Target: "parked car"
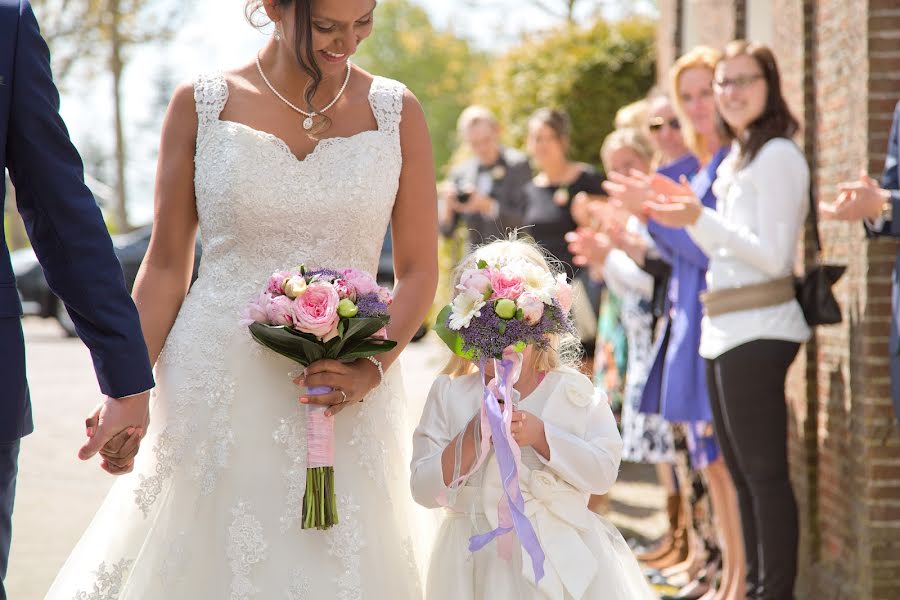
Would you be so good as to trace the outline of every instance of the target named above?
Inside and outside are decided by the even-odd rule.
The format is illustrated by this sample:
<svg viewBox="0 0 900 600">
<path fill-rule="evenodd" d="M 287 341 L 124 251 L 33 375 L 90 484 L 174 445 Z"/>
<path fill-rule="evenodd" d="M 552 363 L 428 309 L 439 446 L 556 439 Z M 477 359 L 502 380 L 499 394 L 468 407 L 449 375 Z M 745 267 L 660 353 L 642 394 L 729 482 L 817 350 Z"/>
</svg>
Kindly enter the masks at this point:
<svg viewBox="0 0 900 600">
<path fill-rule="evenodd" d="M 51 291 L 35 254 L 31 247 L 11 252 L 11 259 L 24 314 L 48 318 L 56 318 L 68 336 L 76 336 L 74 325 L 63 304 Z M 121 265 L 127 288 L 131 290 L 148 247 L 152 228 L 147 226 L 129 233 L 112 236 L 114 251 Z M 199 239 L 195 249 L 194 270 L 192 276 L 192 281 L 196 279 L 201 253 Z"/>
<path fill-rule="evenodd" d="M 67 335 L 72 337 L 76 335 L 74 325 L 63 304 L 51 291 L 33 249 L 27 248 L 11 252 L 11 259 L 24 314 L 47 318 L 55 318 L 60 324 Z M 152 228 L 147 226 L 126 234 L 117 235 L 112 238 L 115 253 L 121 265 L 127 288 L 131 290 L 148 247 Z M 379 259 L 377 279 L 380 284 L 390 288 L 394 282 L 390 228 L 388 230 Z M 201 254 L 201 248 L 199 238 L 196 245 L 192 283 L 197 277 Z M 413 337 L 414 341 L 422 338 L 427 332 L 427 327 L 424 323 Z"/>
</svg>

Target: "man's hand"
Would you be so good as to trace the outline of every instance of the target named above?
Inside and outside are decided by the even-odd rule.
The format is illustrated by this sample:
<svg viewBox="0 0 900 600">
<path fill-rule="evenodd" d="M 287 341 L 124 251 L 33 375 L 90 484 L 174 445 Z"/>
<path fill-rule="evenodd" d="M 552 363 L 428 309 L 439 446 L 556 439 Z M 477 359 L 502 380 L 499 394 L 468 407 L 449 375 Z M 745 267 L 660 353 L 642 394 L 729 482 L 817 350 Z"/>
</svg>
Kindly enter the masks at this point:
<svg viewBox="0 0 900 600">
<path fill-rule="evenodd" d="M 882 188 L 863 170 L 858 181 L 839 183 L 838 188 L 840 192 L 837 201 L 833 204 L 820 204 L 819 209 L 823 218 L 827 220 L 854 221 L 865 219 L 876 220 L 880 215 L 885 203 L 890 199 L 890 193 Z"/>
<path fill-rule="evenodd" d="M 88 460 L 99 452 L 104 456 L 100 466 L 112 474 L 118 474 L 130 471 L 133 466 L 133 460 L 141 439 L 149 424 L 149 391 L 141 394 L 120 399 L 108 397 L 98 406 L 86 421 L 88 439 L 78 452 L 80 460 Z M 123 433 L 129 437 L 123 439 Z"/>
</svg>

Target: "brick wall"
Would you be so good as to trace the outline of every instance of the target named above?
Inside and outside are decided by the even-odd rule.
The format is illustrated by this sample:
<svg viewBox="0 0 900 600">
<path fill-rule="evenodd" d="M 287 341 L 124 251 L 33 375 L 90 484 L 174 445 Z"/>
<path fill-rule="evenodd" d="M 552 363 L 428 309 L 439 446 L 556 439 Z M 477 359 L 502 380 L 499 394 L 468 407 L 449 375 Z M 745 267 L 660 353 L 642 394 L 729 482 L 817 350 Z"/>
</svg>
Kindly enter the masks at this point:
<svg viewBox="0 0 900 600">
<path fill-rule="evenodd" d="M 789 448 L 793 481 L 801 513 L 801 565 L 798 598 L 821 600 L 894 600 L 900 597 L 900 439 L 889 396 L 887 338 L 890 319 L 890 278 L 897 246 L 893 240 L 867 240 L 860 225 L 826 223 L 822 228 L 826 259 L 848 265 L 847 273 L 835 289 L 844 310 L 844 324 L 820 329 L 789 372 L 788 395 L 791 415 Z M 772 46 L 778 58 L 786 96 L 795 113 L 806 125 L 798 137 L 813 167 L 813 184 L 820 200 L 834 200 L 837 182 L 855 178 L 862 167 L 880 175 L 894 105 L 900 98 L 900 4 L 895 0 L 758 0 L 770 3 L 774 22 Z M 660 42 L 659 67 L 662 76 L 676 54 L 665 32 L 674 30 L 673 15 L 687 6 L 686 17 L 702 20 L 685 26 L 688 40 L 706 30 L 704 43 L 721 46 L 727 39 L 715 40 L 724 20 L 733 19 L 729 31 L 739 28 L 749 0 L 661 0 Z M 812 262 L 811 244 L 805 243 L 803 257 Z M 763 8 L 753 0 L 753 11 Z"/>
</svg>

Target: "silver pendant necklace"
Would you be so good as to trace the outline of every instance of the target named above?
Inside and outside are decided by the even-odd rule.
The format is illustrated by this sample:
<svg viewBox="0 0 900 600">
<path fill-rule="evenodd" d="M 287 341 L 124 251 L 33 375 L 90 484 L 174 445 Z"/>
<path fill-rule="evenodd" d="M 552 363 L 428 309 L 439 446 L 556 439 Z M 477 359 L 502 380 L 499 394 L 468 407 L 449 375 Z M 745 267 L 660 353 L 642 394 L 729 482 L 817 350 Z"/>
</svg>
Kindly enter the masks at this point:
<svg viewBox="0 0 900 600">
<path fill-rule="evenodd" d="M 351 72 L 352 63 L 348 60 L 346 76 L 342 85 L 334 99 L 327 105 L 319 111 L 307 112 L 295 105 L 278 92 L 265 75 L 261 66 L 259 54 L 257 54 L 256 61 L 257 68 L 261 77 L 270 90 L 282 101 L 295 111 L 305 116 L 305 118 L 302 123 L 304 130 L 309 131 L 313 126 L 315 117 L 323 114 L 328 110 L 333 107 L 343 94 L 348 84 Z"/>
</svg>

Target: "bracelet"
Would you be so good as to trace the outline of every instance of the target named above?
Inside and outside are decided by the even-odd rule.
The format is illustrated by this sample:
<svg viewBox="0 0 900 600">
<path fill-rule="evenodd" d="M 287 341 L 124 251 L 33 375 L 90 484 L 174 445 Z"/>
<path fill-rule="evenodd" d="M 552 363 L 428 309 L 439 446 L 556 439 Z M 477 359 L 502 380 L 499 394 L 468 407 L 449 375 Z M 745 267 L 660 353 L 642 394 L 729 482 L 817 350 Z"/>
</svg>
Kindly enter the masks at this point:
<svg viewBox="0 0 900 600">
<path fill-rule="evenodd" d="M 385 375 L 384 374 L 384 370 L 382 365 L 380 361 L 371 356 L 366 357 L 366 359 L 376 366 L 377 369 L 380 376 L 379 386 L 383 384 Z"/>
</svg>

